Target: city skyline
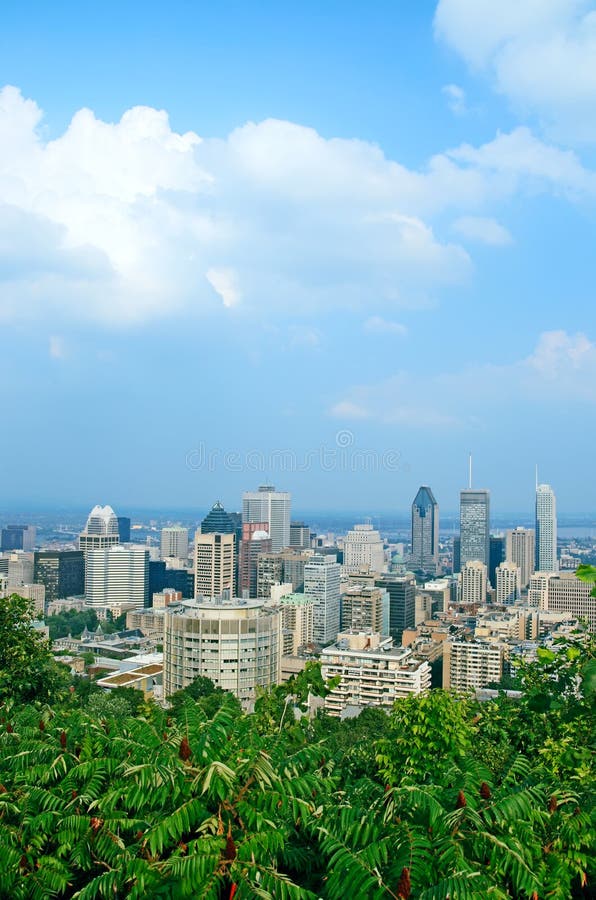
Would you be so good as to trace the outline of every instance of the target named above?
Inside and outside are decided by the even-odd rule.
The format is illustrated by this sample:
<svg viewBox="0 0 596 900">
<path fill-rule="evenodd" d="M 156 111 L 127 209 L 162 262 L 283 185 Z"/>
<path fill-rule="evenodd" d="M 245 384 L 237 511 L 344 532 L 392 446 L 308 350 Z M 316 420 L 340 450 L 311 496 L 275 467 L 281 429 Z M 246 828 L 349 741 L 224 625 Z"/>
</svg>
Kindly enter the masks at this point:
<svg viewBox="0 0 596 900">
<path fill-rule="evenodd" d="M 279 491 L 272 485 L 261 483 L 257 490 L 241 489 L 239 494 L 231 493 L 228 498 L 223 491 L 211 491 L 209 497 L 197 498 L 197 502 L 181 505 L 166 504 L 162 506 L 150 503 L 146 505 L 112 501 L 111 504 L 128 512 L 132 510 L 139 512 L 176 511 L 186 514 L 193 512 L 200 518 L 217 523 L 217 530 L 226 530 L 234 527 L 226 509 L 233 515 L 242 516 L 243 504 L 246 509 L 246 498 L 250 496 L 256 508 L 251 521 L 259 521 L 259 514 L 264 512 L 261 498 L 267 497 L 266 491 L 274 491 L 285 498 L 290 498 L 292 524 L 305 515 L 332 514 L 360 516 L 365 519 L 389 514 L 411 520 L 413 501 L 391 507 L 375 506 L 370 503 L 361 507 L 350 505 L 324 505 L 309 507 L 294 504 L 294 493 L 285 486 Z M 433 499 L 448 521 L 461 520 L 461 497 L 467 491 L 480 490 L 491 495 L 491 514 L 497 519 L 511 521 L 517 518 L 534 525 L 536 520 L 536 485 L 527 485 L 530 501 L 527 505 L 508 508 L 494 502 L 491 489 L 460 488 L 453 499 L 458 505 L 444 505 L 435 500 L 434 491 L 428 481 L 414 489 L 415 503 L 420 491 L 430 490 Z M 0 505 L 0 525 L 5 528 L 12 527 L 23 528 L 22 523 L 15 526 L 8 523 L 11 514 L 16 520 L 20 513 L 49 511 L 74 513 L 81 512 L 88 516 L 88 507 L 97 505 L 93 496 L 89 501 L 66 506 L 62 503 L 34 504 L 16 501 L 13 505 Z M 557 513 L 560 518 L 596 520 L 596 515 L 583 510 L 560 510 L 557 491 Z M 225 528 L 221 528 L 220 516 L 224 516 L 227 523 Z M 212 501 L 213 496 L 226 497 L 224 504 L 221 500 Z M 284 518 L 290 515 L 289 507 L 284 513 Z M 181 524 L 171 520 L 172 527 Z M 286 532 L 289 526 L 289 517 L 286 522 Z"/>
<path fill-rule="evenodd" d="M 3 432 L 0 453 L 0 846 L 3 897 L 174 896 L 353 899 L 478 896 L 573 899 L 596 892 L 591 726 L 596 674 L 596 252 L 596 0 L 194 0 L 9 2 L 2 5 L 0 40 L 0 372 Z"/>
<path fill-rule="evenodd" d="M 18 440 L 5 442 L 3 503 L 81 504 L 106 495 L 118 506 L 192 506 L 219 493 L 227 502 L 258 480 L 272 480 L 300 498 L 300 508 L 407 508 L 419 484 L 431 483 L 442 509 L 455 508 L 469 450 L 475 454 L 478 483 L 490 485 L 496 509 L 513 510 L 531 505 L 528 475 L 537 460 L 545 479 L 555 485 L 560 510 L 589 514 L 596 506 L 591 454 L 596 377 L 595 265 L 592 247 L 596 202 L 591 82 L 570 81 L 564 73 L 592 71 L 584 4 L 533 4 L 519 17 L 514 4 L 478 4 L 477 0 L 361 5 L 278 5 L 267 0 L 256 9 L 234 0 L 213 7 L 131 2 L 124 11 L 111 0 L 86 15 L 69 0 L 52 11 L 13 4 L 5 13 L 0 41 L 0 315 L 4 339 L 0 367 Z M 149 440 L 148 423 L 177 424 L 167 442 Z M 503 435 L 515 435 L 515 467 L 504 464 Z M 270 463 L 288 452 L 296 455 L 292 472 Z M 562 53 L 544 67 L 542 61 L 559 39 Z M 583 439 L 569 443 L 581 420 Z"/>
</svg>

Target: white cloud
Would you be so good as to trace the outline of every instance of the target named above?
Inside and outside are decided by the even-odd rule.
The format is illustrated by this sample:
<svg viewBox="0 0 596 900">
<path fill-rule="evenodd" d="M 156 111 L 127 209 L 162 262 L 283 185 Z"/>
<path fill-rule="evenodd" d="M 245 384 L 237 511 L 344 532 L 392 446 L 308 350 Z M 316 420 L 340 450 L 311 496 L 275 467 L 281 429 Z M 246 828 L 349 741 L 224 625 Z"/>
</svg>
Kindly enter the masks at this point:
<svg viewBox="0 0 596 900">
<path fill-rule="evenodd" d="M 453 224 L 452 228 L 455 232 L 465 238 L 492 246 L 505 246 L 512 243 L 512 237 L 508 230 L 494 219 L 485 217 L 466 216 L 458 218 Z"/>
<path fill-rule="evenodd" d="M 468 111 L 466 100 L 466 95 L 464 89 L 455 84 L 448 84 L 443 86 L 442 92 L 447 99 L 447 103 L 450 110 L 456 115 L 460 116 L 465 115 Z"/>
<path fill-rule="evenodd" d="M 335 417 L 347 419 L 363 419 L 368 418 L 371 414 L 366 408 L 352 401 L 346 400 L 339 402 L 333 406 L 330 412 Z"/>
<path fill-rule="evenodd" d="M 50 336 L 49 341 L 49 354 L 52 359 L 60 360 L 65 358 L 66 354 L 66 347 L 64 339 L 60 336 Z"/>
<path fill-rule="evenodd" d="M 177 134 L 171 129 L 166 112 L 142 107 L 128 110 L 117 123 L 101 122 L 89 109 L 77 111 L 64 135 L 46 142 L 39 129 L 43 113 L 11 87 L 0 91 L 0 231 L 12 236 L 4 254 L 0 242 L 0 316 L 5 320 L 20 316 L 58 313 L 116 324 L 214 307 L 213 290 L 225 306 L 307 311 L 329 305 L 362 305 L 373 290 L 380 303 L 398 305 L 403 294 L 410 304 L 426 303 L 429 291 L 466 277 L 471 264 L 463 248 L 439 240 L 406 195 L 418 176 L 384 157 L 376 146 L 356 140 L 325 140 L 313 130 L 292 123 L 272 120 L 235 129 L 226 140 L 203 140 L 195 133 Z M 23 225 L 16 231 L 13 224 L 20 216 Z M 28 232 L 39 235 L 29 242 Z"/>
<path fill-rule="evenodd" d="M 237 279 L 236 274 L 232 269 L 226 268 L 210 268 L 206 273 L 206 278 L 223 302 L 224 307 L 229 308 L 236 306 L 240 302 L 241 296 L 240 290 L 237 285 Z"/>
<path fill-rule="evenodd" d="M 534 136 L 527 127 L 519 127 L 508 133 L 498 133 L 495 139 L 479 147 L 466 144 L 448 151 L 449 158 L 460 164 L 484 172 L 486 177 L 500 178 L 502 190 L 506 190 L 507 181 L 511 191 L 517 190 L 521 182 L 534 189 L 547 189 L 565 192 L 572 196 L 596 195 L 596 177 L 594 172 L 586 169 L 573 151 L 561 149 L 543 142 Z"/>
<path fill-rule="evenodd" d="M 506 365 L 487 364 L 470 366 L 462 370 L 429 375 L 400 372 L 390 378 L 372 385 L 357 385 L 330 408 L 330 415 L 342 419 L 367 418 L 389 425 L 402 425 L 410 427 L 488 428 L 497 420 L 504 426 L 512 411 L 521 408 L 528 428 L 532 414 L 542 419 L 557 403 L 567 408 L 572 404 L 596 404 L 596 345 L 583 334 L 570 335 L 563 331 L 542 332 L 533 352 L 526 358 Z"/>
<path fill-rule="evenodd" d="M 366 320 L 363 327 L 366 332 L 404 336 L 408 333 L 406 326 L 398 322 L 387 320 L 379 316 L 372 316 Z"/>
<path fill-rule="evenodd" d="M 477 147 L 463 145 L 433 157 L 422 171 L 413 171 L 386 157 L 377 146 L 360 140 L 324 139 L 312 129 L 275 119 L 235 129 L 226 140 L 202 139 L 195 133 L 175 134 L 165 112 L 139 106 L 126 112 L 118 123 L 101 122 L 88 110 L 78 111 L 63 135 L 46 142 L 40 130 L 42 111 L 12 87 L 0 91 L 0 321 L 45 316 L 126 325 L 156 317 L 217 311 L 218 305 L 249 313 L 308 315 L 330 307 L 365 309 L 374 295 L 378 317 L 392 320 L 385 310 L 427 307 L 442 285 L 462 283 L 471 273 L 471 261 L 464 247 L 439 237 L 431 221 L 446 209 L 478 216 L 495 202 L 525 189 L 563 192 L 571 196 L 596 195 L 596 179 L 574 156 L 537 140 L 527 129 L 520 129 Z"/>
<path fill-rule="evenodd" d="M 559 379 L 567 373 L 572 374 L 586 366 L 593 366 L 596 356 L 596 347 L 582 332 L 571 336 L 562 330 L 542 333 L 534 353 L 527 359 L 527 364 L 541 374 L 551 379 Z"/>
<path fill-rule="evenodd" d="M 538 114 L 557 136 L 565 140 L 596 140 L 596 124 L 593 113 L 596 100 L 596 11 L 589 0 L 462 0 L 439 0 L 435 16 L 435 33 L 461 55 L 473 69 L 489 71 L 498 90 L 507 95 L 520 110 L 529 110 Z"/>
</svg>

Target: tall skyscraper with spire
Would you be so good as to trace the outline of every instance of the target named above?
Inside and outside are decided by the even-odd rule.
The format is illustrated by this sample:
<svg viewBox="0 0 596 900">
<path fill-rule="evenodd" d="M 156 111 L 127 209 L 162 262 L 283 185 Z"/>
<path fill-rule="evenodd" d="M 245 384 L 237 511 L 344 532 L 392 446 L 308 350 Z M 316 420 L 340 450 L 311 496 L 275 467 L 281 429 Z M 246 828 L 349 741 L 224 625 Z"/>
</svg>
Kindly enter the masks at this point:
<svg viewBox="0 0 596 900">
<path fill-rule="evenodd" d="M 412 505 L 412 542 L 411 565 L 414 570 L 430 574 L 436 574 L 439 558 L 439 507 L 429 486 L 423 485 L 419 489 Z"/>
<path fill-rule="evenodd" d="M 535 568 L 537 572 L 558 572 L 557 551 L 557 531 L 556 500 L 554 492 L 549 484 L 536 484 L 535 540 L 536 560 Z"/>
<path fill-rule="evenodd" d="M 479 561 L 485 564 L 488 568 L 490 560 L 490 496 L 488 490 L 477 490 L 463 489 L 460 494 L 460 566 L 462 567 L 469 561 Z"/>
<path fill-rule="evenodd" d="M 490 495 L 488 490 L 479 489 L 472 489 L 472 458 L 470 454 L 469 471 L 469 487 L 460 492 L 460 565 L 462 569 L 467 562 L 480 561 L 488 568 L 490 563 Z"/>
</svg>

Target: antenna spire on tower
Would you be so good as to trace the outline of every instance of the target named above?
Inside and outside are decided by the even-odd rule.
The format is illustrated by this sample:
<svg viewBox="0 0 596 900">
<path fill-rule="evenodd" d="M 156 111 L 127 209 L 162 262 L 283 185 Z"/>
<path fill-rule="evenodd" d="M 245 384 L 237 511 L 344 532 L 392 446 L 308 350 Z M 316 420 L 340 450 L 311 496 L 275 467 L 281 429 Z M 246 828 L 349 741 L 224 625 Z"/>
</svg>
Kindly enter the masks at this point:
<svg viewBox="0 0 596 900">
<path fill-rule="evenodd" d="M 472 454 L 470 451 L 469 458 L 469 488 L 471 491 L 472 487 Z"/>
</svg>

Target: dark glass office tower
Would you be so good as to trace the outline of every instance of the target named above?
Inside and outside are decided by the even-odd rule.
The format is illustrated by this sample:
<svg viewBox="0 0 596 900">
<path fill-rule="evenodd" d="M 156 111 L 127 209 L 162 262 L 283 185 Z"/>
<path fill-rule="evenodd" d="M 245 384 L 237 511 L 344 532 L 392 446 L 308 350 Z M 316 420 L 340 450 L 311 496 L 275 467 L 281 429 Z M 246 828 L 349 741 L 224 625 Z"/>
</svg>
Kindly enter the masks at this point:
<svg viewBox="0 0 596 900">
<path fill-rule="evenodd" d="M 117 516 L 118 527 L 119 537 L 120 543 L 130 543 L 131 529 L 131 519 L 128 517 Z"/>
<path fill-rule="evenodd" d="M 415 628 L 415 609 L 416 587 L 412 577 L 386 574 L 375 580 L 375 585 L 386 590 L 389 595 L 389 631 L 396 644 L 400 644 L 404 628 Z"/>
<path fill-rule="evenodd" d="M 496 569 L 505 559 L 505 536 L 490 536 L 490 545 L 488 575 L 492 587 L 496 587 Z"/>
<path fill-rule="evenodd" d="M 221 503 L 217 501 L 203 521 L 201 523 L 200 529 L 202 534 L 214 533 L 229 534 L 234 534 L 236 531 L 232 518 L 225 510 Z"/>
<path fill-rule="evenodd" d="M 16 550 L 33 551 L 36 539 L 36 527 L 28 525 L 8 525 L 2 529 L 0 536 L 0 548 L 3 552 Z"/>
<path fill-rule="evenodd" d="M 84 594 L 85 588 L 85 575 L 84 552 L 80 550 L 72 551 L 57 551 L 49 550 L 34 552 L 34 577 L 35 583 L 45 584 L 47 602 L 72 596 L 80 596 Z"/>
<path fill-rule="evenodd" d="M 421 486 L 412 504 L 412 542 L 411 565 L 414 571 L 436 575 L 439 558 L 439 507 L 429 486 Z"/>
</svg>

